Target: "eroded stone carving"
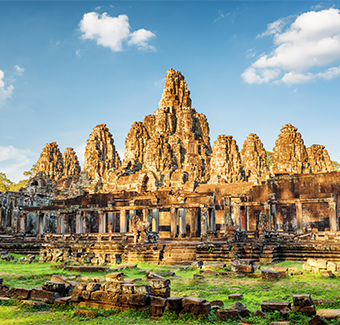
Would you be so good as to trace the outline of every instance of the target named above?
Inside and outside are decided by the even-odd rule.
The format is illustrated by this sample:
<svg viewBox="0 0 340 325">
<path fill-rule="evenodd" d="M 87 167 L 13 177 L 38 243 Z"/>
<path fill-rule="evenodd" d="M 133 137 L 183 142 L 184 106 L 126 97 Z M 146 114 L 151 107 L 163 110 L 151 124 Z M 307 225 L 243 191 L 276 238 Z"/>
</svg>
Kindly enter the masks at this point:
<svg viewBox="0 0 340 325">
<path fill-rule="evenodd" d="M 308 158 L 306 148 L 303 140 L 300 133 L 296 131 L 298 129 L 290 124 L 287 124 L 281 128 L 281 133 L 276 141 L 275 146 L 273 149 L 272 162 L 270 169 L 272 174 L 291 173 L 289 174 L 308 172 Z"/>
<path fill-rule="evenodd" d="M 77 155 L 76 154 L 73 148 L 66 148 L 63 154 L 63 164 L 64 168 L 63 169 L 63 174 L 66 176 L 72 176 L 77 175 L 79 174 L 81 170 Z"/>
<path fill-rule="evenodd" d="M 61 153 L 56 142 L 47 143 L 44 148 L 41 154 L 37 163 L 37 172 L 35 173 L 44 172 L 47 177 L 51 179 L 56 180 L 60 179 L 63 175 L 63 158 Z"/>
<path fill-rule="evenodd" d="M 248 135 L 248 136 L 244 142 L 242 149 L 240 153 L 243 167 L 245 175 L 247 181 L 255 181 L 268 173 L 267 160 L 267 155 L 265 150 L 261 141 L 257 135 L 252 133 Z"/>
<path fill-rule="evenodd" d="M 324 146 L 315 144 L 310 147 L 307 148 L 308 158 L 309 167 L 309 171 L 312 173 L 326 172 L 330 172 L 334 171 L 334 169 L 331 161 L 327 151 Z"/>
<path fill-rule="evenodd" d="M 241 159 L 236 142 L 232 136 L 219 135 L 213 146 L 211 160 L 211 176 L 210 183 L 232 183 L 240 181 L 244 178 L 243 173 L 243 169 L 241 163 Z"/>
</svg>

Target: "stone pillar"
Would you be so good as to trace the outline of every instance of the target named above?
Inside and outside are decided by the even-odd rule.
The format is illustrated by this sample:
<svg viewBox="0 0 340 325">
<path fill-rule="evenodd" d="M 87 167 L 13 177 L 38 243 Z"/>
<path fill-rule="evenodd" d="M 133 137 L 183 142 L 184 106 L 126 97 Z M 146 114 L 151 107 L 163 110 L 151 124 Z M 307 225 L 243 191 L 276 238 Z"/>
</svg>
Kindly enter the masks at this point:
<svg viewBox="0 0 340 325">
<path fill-rule="evenodd" d="M 272 231 L 271 218 L 271 207 L 269 203 L 267 201 L 264 205 L 264 214 L 266 215 L 268 223 L 268 230 Z"/>
<path fill-rule="evenodd" d="M 101 211 L 98 212 L 99 218 L 99 233 L 106 233 L 106 228 L 107 224 L 106 219 L 106 213 L 105 213 Z"/>
<path fill-rule="evenodd" d="M 152 211 L 152 231 L 154 232 L 158 232 L 159 230 L 159 210 L 158 208 L 154 208 Z"/>
<path fill-rule="evenodd" d="M 82 227 L 83 229 L 83 233 L 87 233 L 91 231 L 90 230 L 87 224 L 87 212 L 84 211 L 82 214 L 82 219 L 83 223 Z"/>
<path fill-rule="evenodd" d="M 37 235 L 41 235 L 43 234 L 45 229 L 45 225 L 46 221 L 45 222 L 46 216 L 45 218 L 45 213 L 39 212 L 37 214 Z"/>
<path fill-rule="evenodd" d="M 170 237 L 172 238 L 176 238 L 178 236 L 177 229 L 177 209 L 175 208 L 171 208 L 170 211 L 170 222 L 171 226 Z"/>
<path fill-rule="evenodd" d="M 332 195 L 332 199 L 328 202 L 329 206 L 329 212 L 330 230 L 333 231 L 337 231 L 339 230 L 338 219 L 338 213 L 337 200 L 337 196 L 333 194 Z"/>
<path fill-rule="evenodd" d="M 212 231 L 216 231 L 216 227 L 215 212 L 215 207 L 208 209 L 209 213 L 209 230 Z"/>
<path fill-rule="evenodd" d="M 21 232 L 25 234 L 26 226 L 26 214 L 24 213 L 20 213 L 20 219 L 19 224 L 20 222 L 19 228 L 20 226 L 20 232 Z"/>
<path fill-rule="evenodd" d="M 190 237 L 196 237 L 197 227 L 196 209 L 194 208 L 188 208 L 187 210 L 186 208 L 186 213 L 189 219 L 190 223 Z"/>
<path fill-rule="evenodd" d="M 108 233 L 114 233 L 115 231 L 116 218 L 115 213 L 111 212 L 110 212 L 108 213 L 107 214 L 107 223 Z"/>
<path fill-rule="evenodd" d="M 149 222 L 149 209 L 143 209 L 143 221 L 145 222 Z"/>
<path fill-rule="evenodd" d="M 303 222 L 302 209 L 302 205 L 301 201 L 297 201 L 295 204 L 296 208 L 297 227 L 297 231 L 303 231 Z"/>
<path fill-rule="evenodd" d="M 181 238 L 185 238 L 186 236 L 186 209 L 184 208 L 180 208 L 179 210 L 178 208 L 179 222 L 179 237 Z"/>
<path fill-rule="evenodd" d="M 272 223 L 274 232 L 275 231 L 277 231 L 277 227 L 276 212 L 276 204 L 272 204 L 271 207 Z"/>
<path fill-rule="evenodd" d="M 120 212 L 120 232 L 122 233 L 127 232 L 127 224 L 126 211 L 123 209 L 121 209 Z"/>
<path fill-rule="evenodd" d="M 207 237 L 208 226 L 208 222 L 207 217 L 208 209 L 206 208 L 201 208 L 201 237 Z"/>
<path fill-rule="evenodd" d="M 83 217 L 82 213 L 78 213 L 77 215 L 76 213 L 76 233 L 83 233 Z"/>
</svg>

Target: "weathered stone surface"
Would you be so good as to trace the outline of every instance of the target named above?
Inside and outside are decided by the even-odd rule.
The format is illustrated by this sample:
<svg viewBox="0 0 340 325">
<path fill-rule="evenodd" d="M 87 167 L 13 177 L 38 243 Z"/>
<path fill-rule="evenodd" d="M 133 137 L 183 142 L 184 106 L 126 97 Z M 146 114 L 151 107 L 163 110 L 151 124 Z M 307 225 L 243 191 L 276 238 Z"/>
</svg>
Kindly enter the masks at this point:
<svg viewBox="0 0 340 325">
<path fill-rule="evenodd" d="M 89 180 L 94 182 L 96 186 L 101 186 L 103 180 L 107 178 L 109 173 L 116 170 L 121 166 L 121 162 L 118 153 L 115 148 L 113 138 L 111 134 L 105 124 L 101 124 L 93 128 L 93 131 L 90 135 L 85 149 L 84 164 L 84 170 Z"/>
<path fill-rule="evenodd" d="M 292 305 L 288 302 L 280 301 L 262 301 L 261 304 L 261 308 L 263 312 L 268 311 L 275 311 L 275 310 L 279 311 L 282 309 L 286 308 L 286 307 L 290 308 L 291 306 Z"/>
<path fill-rule="evenodd" d="M 210 173 L 211 177 L 209 182 L 213 184 L 224 183 L 232 183 L 240 181 L 244 178 L 243 170 L 241 162 L 241 158 L 239 152 L 238 147 L 235 140 L 231 137 L 233 136 L 219 135 L 216 140 L 212 149 L 211 162 L 211 169 Z"/>
<path fill-rule="evenodd" d="M 296 311 L 302 313 L 310 317 L 315 315 L 316 314 L 315 307 L 313 306 L 292 306 L 291 310 Z"/>
<path fill-rule="evenodd" d="M 217 320 L 224 321 L 228 319 L 238 319 L 240 318 L 239 313 L 237 310 L 231 309 L 217 309 L 216 312 Z"/>
<path fill-rule="evenodd" d="M 44 173 L 47 177 L 53 180 L 59 180 L 63 175 L 63 158 L 61 153 L 56 142 L 52 142 L 45 145 L 37 163 L 37 169 L 36 174 L 40 172 Z"/>
<path fill-rule="evenodd" d="M 228 296 L 228 299 L 233 300 L 242 300 L 243 298 L 243 294 L 241 293 L 235 293 L 237 294 L 232 294 Z"/>
<path fill-rule="evenodd" d="M 149 282 L 152 288 L 160 289 L 163 288 L 169 287 L 171 282 L 170 281 L 169 279 L 153 279 L 149 280 Z"/>
<path fill-rule="evenodd" d="M 261 310 L 255 310 L 253 314 L 253 316 L 258 317 L 262 317 L 262 318 L 266 317 L 266 314 Z"/>
<path fill-rule="evenodd" d="M 261 276 L 262 280 L 268 281 L 272 281 L 280 279 L 279 278 L 279 272 L 275 271 L 267 270 L 261 270 Z"/>
<path fill-rule="evenodd" d="M 182 307 L 182 303 L 183 297 L 170 297 L 168 298 L 167 299 L 167 308 L 169 308 L 171 310 L 180 310 Z"/>
<path fill-rule="evenodd" d="M 223 301 L 219 300 L 214 300 L 209 303 L 213 306 L 216 306 L 223 307 L 224 305 Z"/>
<path fill-rule="evenodd" d="M 309 320 L 309 324 L 312 325 L 326 325 L 328 324 L 321 316 L 317 315 L 315 316 L 311 319 Z"/>
<path fill-rule="evenodd" d="M 311 296 L 308 294 L 303 294 L 301 295 L 293 295 L 293 305 L 296 306 L 302 306 L 300 307 L 309 306 L 313 306 L 313 302 Z"/>
<path fill-rule="evenodd" d="M 62 296 L 64 294 L 65 290 L 65 284 L 63 283 L 50 281 L 46 281 L 42 286 L 43 290 L 57 292 Z"/>
<path fill-rule="evenodd" d="M 57 299 L 61 297 L 59 293 L 56 292 L 46 291 L 41 288 L 35 288 L 33 289 L 32 289 L 30 297 L 32 300 L 36 300 L 41 301 L 52 304 Z"/>
<path fill-rule="evenodd" d="M 71 302 L 71 298 L 73 297 L 69 296 L 68 297 L 64 297 L 55 299 L 54 303 L 56 304 L 67 305 Z"/>
<path fill-rule="evenodd" d="M 333 166 L 327 151 L 324 146 L 315 144 L 305 150 L 307 150 L 308 157 L 309 169 L 310 173 L 331 172 L 334 170 Z"/>
<path fill-rule="evenodd" d="M 232 309 L 237 310 L 242 317 L 245 317 L 250 316 L 250 312 L 246 306 L 245 306 L 241 303 L 237 301 L 238 302 L 236 302 L 229 308 Z"/>
<path fill-rule="evenodd" d="M 9 290 L 9 287 L 2 284 L 0 284 L 0 297 L 6 297 Z"/>
<path fill-rule="evenodd" d="M 118 281 L 123 281 L 123 273 L 121 272 L 117 272 L 115 273 L 110 273 L 106 275 L 106 280 L 107 282 Z"/>
<path fill-rule="evenodd" d="M 272 174 L 278 174 L 287 173 L 292 174 L 299 173 L 308 172 L 308 158 L 306 149 L 301 134 L 297 132 L 297 128 L 289 124 L 287 124 L 281 128 L 281 133 L 276 141 L 272 156 L 272 163 L 270 169 Z"/>
<path fill-rule="evenodd" d="M 156 288 L 152 287 L 151 292 L 153 294 L 157 296 L 164 297 L 162 298 L 166 298 L 170 297 L 170 287 L 160 288 Z"/>
<path fill-rule="evenodd" d="M 191 262 L 191 267 L 194 268 L 202 268 L 203 264 L 204 264 L 203 261 L 196 261 L 192 263 Z"/>
<path fill-rule="evenodd" d="M 161 297 L 151 296 L 150 299 L 150 305 L 152 306 L 161 307 L 165 307 L 167 303 L 167 299 Z"/>
<path fill-rule="evenodd" d="M 242 149 L 240 153 L 241 157 L 242 164 L 246 180 L 255 182 L 262 177 L 266 176 L 269 171 L 267 165 L 267 155 L 265 150 L 261 141 L 257 135 L 252 133 L 253 134 L 249 134 L 245 141 L 244 141 Z"/>
<path fill-rule="evenodd" d="M 23 300 L 28 299 L 30 299 L 31 295 L 31 289 L 19 288 L 13 288 L 9 290 L 7 294 L 10 298 Z"/>
<path fill-rule="evenodd" d="M 63 172 L 64 176 L 74 176 L 80 174 L 81 169 L 78 158 L 73 148 L 66 148 L 63 154 Z"/>
<path fill-rule="evenodd" d="M 232 263 L 231 266 L 232 271 L 235 272 L 249 273 L 253 273 L 254 271 L 253 266 L 251 265 L 236 265 Z"/>
<path fill-rule="evenodd" d="M 331 320 L 333 319 L 340 318 L 340 309 L 318 309 L 316 315 L 325 318 L 327 320 Z"/>
</svg>

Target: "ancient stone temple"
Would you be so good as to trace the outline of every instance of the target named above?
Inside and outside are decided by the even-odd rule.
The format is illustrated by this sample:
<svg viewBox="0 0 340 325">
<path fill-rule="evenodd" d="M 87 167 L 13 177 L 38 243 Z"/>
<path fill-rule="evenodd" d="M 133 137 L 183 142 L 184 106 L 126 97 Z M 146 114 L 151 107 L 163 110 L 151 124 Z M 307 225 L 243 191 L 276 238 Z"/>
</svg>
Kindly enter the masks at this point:
<svg viewBox="0 0 340 325">
<path fill-rule="evenodd" d="M 307 149 L 300 133 L 290 124 L 283 126 L 276 142 L 269 171 L 266 152 L 258 135 L 251 133 L 244 142 L 241 152 L 232 136 L 219 135 L 211 149 L 207 117 L 193 108 L 187 84 L 181 73 L 170 68 L 167 72 L 164 91 L 157 109 L 141 121 L 133 123 L 126 139 L 124 158 L 121 163 L 112 135 L 105 124 L 95 126 L 87 141 L 83 170 L 73 149 L 67 148 L 62 156 L 56 141 L 45 145 L 37 164 L 37 172 L 19 192 L 0 193 L 0 233 L 7 234 L 4 238 L 12 243 L 16 250 L 25 249 L 27 243 L 34 243 L 30 249 L 35 250 L 44 244 L 44 256 L 53 259 L 58 254 L 58 260 L 84 257 L 93 264 L 113 261 L 118 254 L 127 261 L 145 261 L 161 264 L 185 264 L 197 259 L 212 260 L 228 260 L 236 256 L 268 262 L 296 258 L 296 254 L 300 256 L 319 256 L 331 251 L 335 259 L 340 260 L 340 221 L 338 211 L 340 200 L 340 173 L 333 171 L 332 163 L 324 146 L 314 145 Z M 325 252 L 321 254 L 312 241 L 322 241 Z M 0 249 L 11 247 L 9 243 L 0 242 Z"/>
<path fill-rule="evenodd" d="M 241 159 L 237 144 L 236 143 L 232 136 L 219 135 L 213 146 L 211 160 L 211 173 L 210 183 L 232 183 L 240 181 L 244 178 L 244 174 L 241 162 Z"/>
<path fill-rule="evenodd" d="M 333 166 L 327 151 L 324 146 L 315 144 L 307 148 L 308 160 L 309 165 L 309 169 L 311 173 L 330 172 L 334 171 Z"/>
<path fill-rule="evenodd" d="M 37 173 L 42 172 L 50 179 L 57 180 L 63 176 L 63 168 L 64 170 L 63 162 L 63 158 L 61 153 L 56 142 L 47 143 L 44 148 L 41 154 L 37 163 Z"/>
<path fill-rule="evenodd" d="M 290 124 L 287 124 L 281 128 L 281 133 L 276 141 L 275 146 L 273 149 L 271 170 L 272 174 L 283 174 L 287 173 L 291 174 L 308 172 L 308 158 L 307 151 L 300 133 L 296 131 L 298 129 Z"/>
<path fill-rule="evenodd" d="M 244 172 L 246 180 L 255 182 L 268 174 L 267 155 L 265 150 L 261 141 L 257 135 L 253 133 L 250 133 L 244 142 L 241 152 L 241 158 Z"/>
<path fill-rule="evenodd" d="M 63 172 L 64 176 L 72 176 L 79 175 L 81 170 L 80 164 L 79 163 L 78 158 L 73 148 L 66 148 L 63 154 L 63 167 L 64 165 Z"/>
</svg>

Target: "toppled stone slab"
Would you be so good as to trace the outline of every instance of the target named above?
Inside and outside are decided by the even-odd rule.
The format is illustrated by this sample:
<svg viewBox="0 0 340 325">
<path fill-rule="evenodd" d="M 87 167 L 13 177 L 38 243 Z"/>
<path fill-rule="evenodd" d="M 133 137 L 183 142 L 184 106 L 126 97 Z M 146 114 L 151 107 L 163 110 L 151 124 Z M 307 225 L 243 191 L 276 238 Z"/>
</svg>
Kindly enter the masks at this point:
<svg viewBox="0 0 340 325">
<path fill-rule="evenodd" d="M 50 281 L 46 281 L 42 286 L 42 289 L 47 291 L 58 292 L 62 297 L 65 291 L 65 284 L 63 283 Z"/>
<path fill-rule="evenodd" d="M 7 294 L 10 298 L 23 300 L 30 299 L 32 289 L 18 288 L 13 288 L 9 290 Z"/>
<path fill-rule="evenodd" d="M 217 309 L 216 312 L 217 320 L 224 321 L 228 319 L 239 319 L 240 317 L 239 313 L 237 310 L 231 309 Z"/>
<path fill-rule="evenodd" d="M 71 296 L 67 296 L 69 297 L 64 297 L 55 299 L 54 303 L 56 304 L 67 305 L 71 302 Z"/>
<path fill-rule="evenodd" d="M 123 281 L 123 273 L 121 272 L 117 272 L 115 273 L 111 273 L 106 275 L 106 280 L 107 282 L 118 281 Z"/>
<path fill-rule="evenodd" d="M 182 308 L 182 303 L 183 297 L 171 297 L 167 298 L 167 308 L 174 311 L 179 310 Z"/>
<path fill-rule="evenodd" d="M 279 278 L 279 272 L 275 271 L 267 270 L 261 270 L 261 276 L 262 280 L 267 281 L 271 281 L 278 280 Z"/>
<path fill-rule="evenodd" d="M 46 291 L 41 288 L 36 288 L 32 289 L 30 297 L 32 300 L 36 300 L 45 302 L 51 304 L 53 304 L 55 300 L 61 297 L 59 293 L 58 292 Z"/>
<path fill-rule="evenodd" d="M 206 264 L 202 265 L 202 269 L 204 270 L 208 270 L 223 269 L 226 267 L 226 264 L 222 263 L 218 264 Z"/>
<path fill-rule="evenodd" d="M 262 301 L 261 304 L 261 309 L 263 312 L 270 311 L 275 311 L 275 310 L 279 311 L 287 307 L 290 308 L 291 308 L 291 304 L 289 302 L 279 301 Z"/>
<path fill-rule="evenodd" d="M 302 313 L 310 317 L 316 315 L 316 311 L 314 306 L 292 306 L 291 310 L 296 311 Z"/>
<path fill-rule="evenodd" d="M 254 271 L 254 269 L 252 265 L 234 265 L 232 262 L 231 267 L 231 268 L 233 272 L 244 273 L 253 273 Z"/>
<path fill-rule="evenodd" d="M 313 306 L 313 301 L 310 295 L 308 294 L 304 294 L 302 295 L 293 295 L 293 305 L 296 306 L 302 306 L 300 307 L 309 306 Z"/>
<path fill-rule="evenodd" d="M 243 305 L 243 304 L 239 302 L 235 302 L 230 308 L 231 309 L 237 310 L 239 312 L 240 316 L 245 317 L 250 316 L 250 312 L 247 307 Z"/>
<path fill-rule="evenodd" d="M 243 298 L 243 294 L 241 293 L 235 293 L 237 294 L 232 294 L 228 296 L 228 299 L 233 300 L 242 300 Z"/>
<path fill-rule="evenodd" d="M 324 318 L 327 320 L 331 320 L 340 317 L 340 309 L 318 309 L 316 313 L 316 315 Z"/>
<path fill-rule="evenodd" d="M 311 319 L 309 321 L 309 325 L 328 325 L 328 324 L 325 320 L 325 319 L 318 315 L 315 316 Z"/>
<path fill-rule="evenodd" d="M 9 289 L 9 287 L 2 284 L 0 284 L 0 297 L 6 297 L 8 293 Z"/>
<path fill-rule="evenodd" d="M 151 296 L 150 299 L 150 305 L 152 306 L 161 307 L 165 307 L 167 303 L 167 299 L 161 297 Z"/>
<path fill-rule="evenodd" d="M 210 314 L 211 310 L 211 304 L 204 299 L 200 298 L 190 297 L 184 297 L 182 301 L 182 306 L 183 310 L 179 313 L 182 314 L 190 313 L 198 316 L 206 316 Z"/>
</svg>

